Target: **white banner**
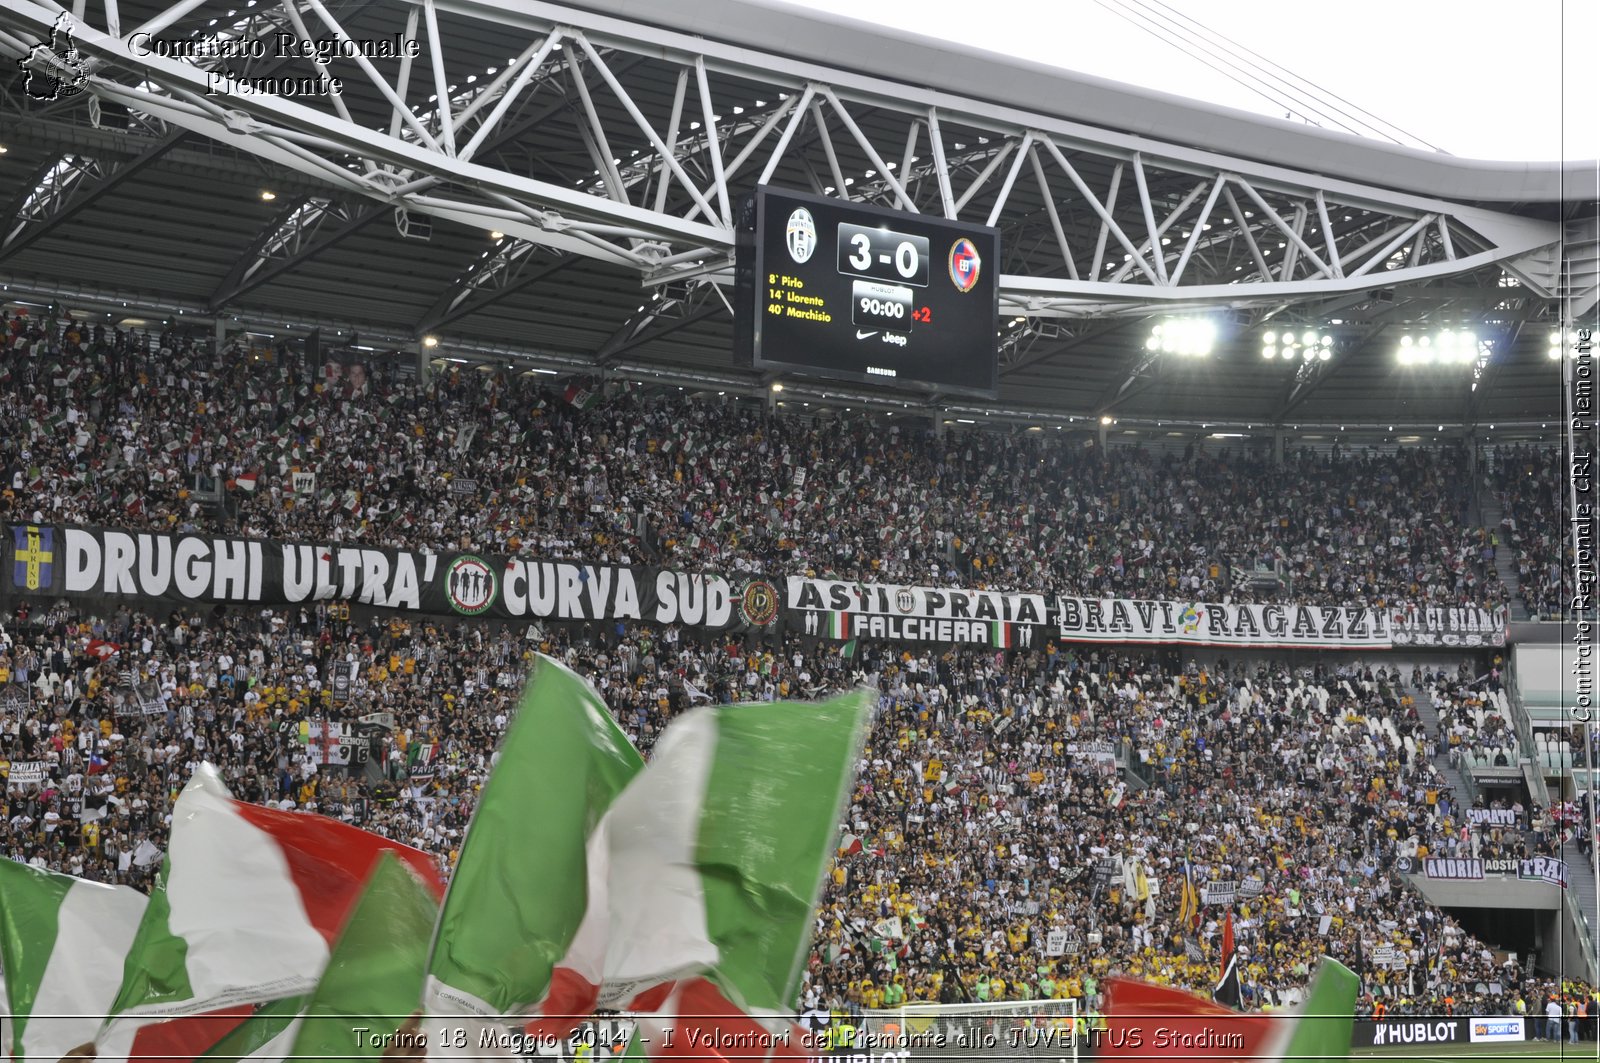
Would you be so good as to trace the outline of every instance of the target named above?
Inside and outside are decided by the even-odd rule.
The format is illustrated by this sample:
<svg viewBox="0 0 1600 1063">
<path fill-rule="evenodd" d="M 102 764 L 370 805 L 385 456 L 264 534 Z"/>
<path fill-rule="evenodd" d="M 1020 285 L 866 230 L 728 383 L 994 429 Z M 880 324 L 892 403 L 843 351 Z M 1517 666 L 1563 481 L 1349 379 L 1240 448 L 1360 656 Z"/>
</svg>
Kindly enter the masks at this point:
<svg viewBox="0 0 1600 1063">
<path fill-rule="evenodd" d="M 1388 648 L 1393 644 L 1386 619 L 1380 610 L 1277 604 L 1253 605 L 1227 605 L 1214 603 L 1107 599 L 1063 598 L 1058 602 L 1059 637 L 1069 641 L 1324 648 Z"/>
<path fill-rule="evenodd" d="M 1056 929 L 1049 931 L 1046 940 L 1045 956 L 1058 957 L 1065 954 L 1067 938 L 1067 932 L 1063 929 Z"/>
<path fill-rule="evenodd" d="M 1484 862 L 1480 859 L 1452 858 L 1429 858 L 1424 861 L 1426 877 L 1437 879 L 1480 880 L 1484 878 Z"/>
<path fill-rule="evenodd" d="M 844 612 L 867 616 L 890 616 L 917 619 L 999 621 L 1010 623 L 1044 625 L 1052 620 L 1045 596 L 1040 594 L 1006 594 L 987 591 L 939 589 L 788 577 L 786 603 L 790 609 Z"/>
<path fill-rule="evenodd" d="M 1521 861 L 1518 871 L 1518 878 L 1544 881 L 1565 888 L 1567 883 L 1567 866 L 1565 861 L 1550 857 L 1540 856 Z"/>
<path fill-rule="evenodd" d="M 1392 638 L 1395 645 L 1414 646 L 1485 647 L 1506 645 L 1508 617 L 1504 608 L 1489 610 L 1477 607 L 1417 607 L 1403 606 L 1391 610 L 1389 618 Z"/>
<path fill-rule="evenodd" d="M 359 741 L 344 724 L 314 720 L 308 722 L 307 742 L 306 746 L 312 763 L 325 766 L 348 766 L 351 760 L 353 747 Z"/>
<path fill-rule="evenodd" d="M 1523 1018 L 1514 1016 L 1471 1018 L 1469 1031 L 1470 1043 L 1488 1043 L 1523 1042 L 1526 1038 Z"/>
<path fill-rule="evenodd" d="M 1517 815 L 1510 809 L 1480 809 L 1475 808 L 1466 810 L 1469 823 L 1494 827 L 1513 827 L 1517 825 Z"/>
<path fill-rule="evenodd" d="M 1215 880 L 1207 883 L 1202 890 L 1202 903 L 1209 905 L 1230 905 L 1235 903 L 1238 891 L 1238 882 L 1234 880 Z"/>
</svg>

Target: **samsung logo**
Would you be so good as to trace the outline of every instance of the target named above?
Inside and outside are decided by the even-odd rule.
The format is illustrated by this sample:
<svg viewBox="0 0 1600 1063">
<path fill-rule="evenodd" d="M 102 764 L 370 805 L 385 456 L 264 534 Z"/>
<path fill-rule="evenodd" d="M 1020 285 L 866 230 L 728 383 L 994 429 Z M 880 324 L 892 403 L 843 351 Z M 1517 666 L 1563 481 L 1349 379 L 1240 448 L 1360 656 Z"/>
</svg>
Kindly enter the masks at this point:
<svg viewBox="0 0 1600 1063">
<path fill-rule="evenodd" d="M 893 377 L 897 376 L 897 371 L 890 369 L 881 368 L 872 366 L 866 366 L 866 372 L 870 375 L 877 375 L 889 377 Z"/>
</svg>

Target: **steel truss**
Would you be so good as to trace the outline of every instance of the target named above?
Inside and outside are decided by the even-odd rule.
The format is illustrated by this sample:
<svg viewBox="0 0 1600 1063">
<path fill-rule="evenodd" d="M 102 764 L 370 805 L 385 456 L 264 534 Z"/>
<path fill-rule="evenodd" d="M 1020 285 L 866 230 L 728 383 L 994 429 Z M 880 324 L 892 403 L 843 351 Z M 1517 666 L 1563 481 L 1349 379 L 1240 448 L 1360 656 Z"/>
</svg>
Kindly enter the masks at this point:
<svg viewBox="0 0 1600 1063">
<path fill-rule="evenodd" d="M 1123 134 L 1042 112 L 1028 112 L 533 0 L 369 0 L 358 12 L 420 42 L 420 55 L 386 71 L 367 58 L 339 59 L 327 68 L 350 86 L 341 96 L 285 98 L 266 94 L 207 95 L 218 65 L 135 54 L 129 42 L 137 32 L 179 34 L 206 0 L 184 0 L 142 27 L 121 26 L 114 1 L 94 6 L 105 17 L 75 29 L 77 47 L 91 62 L 90 92 L 140 117 L 231 144 L 325 183 L 325 193 L 295 198 L 212 294 L 217 308 L 384 213 L 399 209 L 503 233 L 505 239 L 415 322 L 422 331 L 463 316 L 510 278 L 542 275 L 528 264 L 536 251 L 620 263 L 650 285 L 729 279 L 737 199 L 759 182 L 996 226 L 1003 230 L 1002 313 L 1026 317 L 1103 317 L 1225 305 L 1235 309 L 1278 307 L 1427 281 L 1516 260 L 1524 283 L 1548 298 L 1561 288 L 1560 225 Z M 209 31 L 242 40 L 275 36 L 352 38 L 323 0 L 283 0 Z M 69 205 L 74 189 L 114 183 L 118 169 L 66 156 L 18 212 L 0 255 Z M 44 38 L 63 10 L 51 0 L 17 0 L 0 11 L 0 49 Z M 320 70 L 303 59 L 256 72 L 246 62 L 234 73 L 310 77 Z M 1032 327 L 1007 346 L 1007 367 L 1026 365 L 1039 331 Z M 485 36 L 511 61 L 483 66 Z"/>
</svg>

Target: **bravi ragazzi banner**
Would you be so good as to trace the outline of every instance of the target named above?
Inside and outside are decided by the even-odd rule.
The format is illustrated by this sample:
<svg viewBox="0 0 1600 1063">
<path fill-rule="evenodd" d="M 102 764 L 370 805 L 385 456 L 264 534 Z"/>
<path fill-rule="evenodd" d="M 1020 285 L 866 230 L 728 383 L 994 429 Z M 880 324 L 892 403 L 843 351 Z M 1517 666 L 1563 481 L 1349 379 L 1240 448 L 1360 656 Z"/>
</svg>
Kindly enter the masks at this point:
<svg viewBox="0 0 1600 1063">
<path fill-rule="evenodd" d="M 970 642 L 1002 648 L 1029 648 L 1051 639 L 1073 642 L 1135 643 L 1276 648 L 1387 649 L 1397 645 L 1432 645 L 1448 634 L 1453 645 L 1504 643 L 1505 615 L 1476 609 L 1434 609 L 1392 612 L 1383 609 L 1316 606 L 1287 603 L 1245 604 L 1084 598 L 876 584 L 789 576 L 785 596 L 791 630 L 840 639 L 860 637 L 900 641 Z"/>
</svg>

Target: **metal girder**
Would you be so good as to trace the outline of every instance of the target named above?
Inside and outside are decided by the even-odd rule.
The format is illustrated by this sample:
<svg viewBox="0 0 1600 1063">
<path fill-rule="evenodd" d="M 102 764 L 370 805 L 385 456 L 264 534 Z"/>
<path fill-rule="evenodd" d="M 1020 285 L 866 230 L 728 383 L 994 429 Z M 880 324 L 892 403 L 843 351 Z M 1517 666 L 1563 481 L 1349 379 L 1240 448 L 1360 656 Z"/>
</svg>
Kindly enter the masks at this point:
<svg viewBox="0 0 1600 1063">
<path fill-rule="evenodd" d="M 229 273 L 210 295 L 207 303 L 213 310 L 222 309 L 248 292 L 295 268 L 362 229 L 390 210 L 377 203 L 349 204 L 343 201 L 319 197 L 305 197 L 263 230 L 235 262 Z"/>
<path fill-rule="evenodd" d="M 715 287 L 709 283 L 692 283 L 687 290 L 660 289 L 652 297 L 652 301 L 643 306 L 609 336 L 594 355 L 595 364 L 604 366 L 631 350 L 715 315 L 722 308 L 721 301 L 710 299 Z"/>
<path fill-rule="evenodd" d="M 1105 389 L 1095 404 L 1094 413 L 1098 415 L 1108 413 L 1119 404 L 1132 398 L 1158 383 L 1164 361 L 1163 356 L 1156 352 L 1142 353 L 1139 359 L 1119 383 Z"/>
<path fill-rule="evenodd" d="M 114 162 L 68 153 L 50 167 L 18 205 L 11 217 L 15 220 L 0 243 L 0 262 L 6 261 L 91 205 L 120 184 L 162 158 L 188 134 L 186 130 L 175 130 L 132 157 Z"/>
<path fill-rule="evenodd" d="M 1012 375 L 1030 366 L 1052 360 L 1068 353 L 1084 344 L 1126 327 L 1130 322 L 1125 319 L 1083 319 L 1081 323 L 1076 321 L 1060 322 L 1041 317 L 1031 319 L 1019 326 L 1018 330 L 1029 334 L 1021 341 L 1007 344 L 1008 337 L 1002 337 L 1002 352 L 999 372 L 1002 377 Z M 1042 350 L 1030 350 L 1040 340 L 1065 340 Z"/>
<path fill-rule="evenodd" d="M 504 238 L 500 246 L 486 258 L 480 258 L 418 318 L 412 330 L 420 336 L 484 309 L 498 301 L 526 288 L 576 262 L 581 256 L 566 254 L 554 259 L 541 259 L 538 267 L 533 267 L 540 245 Z"/>
<path fill-rule="evenodd" d="M 1291 381 L 1286 385 L 1283 398 L 1271 419 L 1272 424 L 1282 425 L 1288 414 L 1305 401 L 1318 388 L 1332 376 L 1341 359 L 1337 356 L 1326 362 L 1316 360 L 1305 362 L 1297 366 Z"/>
<path fill-rule="evenodd" d="M 1087 317 L 1115 304 L 1261 307 L 1430 280 L 1517 258 L 1557 243 L 1561 228 L 1551 223 L 1138 136 L 1054 115 L 872 77 L 842 68 L 540 0 L 372 0 L 371 10 L 425 41 L 427 76 L 413 78 L 407 64 L 392 78 L 363 58 L 340 69 L 387 117 L 387 130 L 364 127 L 332 100 L 249 95 L 208 98 L 203 73 L 187 63 L 133 54 L 125 39 L 85 26 L 77 45 L 100 65 L 90 89 L 334 184 L 340 191 L 627 266 L 658 282 L 731 255 L 731 205 L 755 177 L 788 187 L 807 187 L 818 173 L 837 196 L 998 225 L 1008 246 L 1028 248 L 999 279 L 1005 313 Z M 575 182 L 539 179 L 486 160 L 484 149 L 555 71 L 564 71 L 582 97 L 582 128 L 598 172 Z M 439 16 L 487 26 L 517 59 L 482 85 L 456 94 L 444 64 L 454 56 Z M 349 35 L 323 0 L 304 0 L 281 8 L 296 34 Z M 0 9 L 0 26 L 35 38 L 62 9 L 49 0 Z M 646 65 L 650 81 L 677 85 L 672 104 L 632 88 L 628 65 Z M 1029 239 L 1041 216 L 1049 218 L 1051 240 Z M 1089 247 L 1096 248 L 1090 271 L 1080 273 Z"/>
</svg>

